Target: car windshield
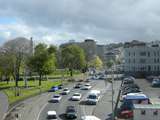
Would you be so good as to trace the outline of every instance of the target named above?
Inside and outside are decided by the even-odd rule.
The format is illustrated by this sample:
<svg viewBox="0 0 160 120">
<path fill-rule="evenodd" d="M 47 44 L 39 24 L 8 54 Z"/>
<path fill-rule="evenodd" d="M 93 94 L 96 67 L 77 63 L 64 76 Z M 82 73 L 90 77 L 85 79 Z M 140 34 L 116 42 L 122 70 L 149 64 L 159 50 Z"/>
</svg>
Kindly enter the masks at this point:
<svg viewBox="0 0 160 120">
<path fill-rule="evenodd" d="M 55 95 L 54 98 L 59 98 L 61 96 Z"/>
<path fill-rule="evenodd" d="M 74 96 L 80 96 L 80 94 L 76 93 L 78 94 L 74 94 Z"/>
<path fill-rule="evenodd" d="M 87 86 L 91 86 L 88 84 L 84 85 Z"/>
<path fill-rule="evenodd" d="M 75 112 L 75 109 L 71 108 L 70 110 L 70 108 L 66 111 L 69 112 Z"/>
<path fill-rule="evenodd" d="M 96 99 L 97 98 L 96 95 L 89 95 L 89 97 L 87 98 L 92 99 Z"/>
<path fill-rule="evenodd" d="M 64 91 L 68 91 L 68 89 L 64 89 Z"/>
</svg>

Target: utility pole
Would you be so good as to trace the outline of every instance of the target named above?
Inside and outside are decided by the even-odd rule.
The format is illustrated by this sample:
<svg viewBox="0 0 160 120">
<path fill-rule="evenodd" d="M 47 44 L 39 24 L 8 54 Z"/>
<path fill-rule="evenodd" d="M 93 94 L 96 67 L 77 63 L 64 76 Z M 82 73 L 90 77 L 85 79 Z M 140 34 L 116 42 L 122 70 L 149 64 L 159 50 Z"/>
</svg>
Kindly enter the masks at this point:
<svg viewBox="0 0 160 120">
<path fill-rule="evenodd" d="M 111 80 L 112 86 L 112 120 L 114 120 L 114 116 L 115 118 L 114 113 L 114 91 L 113 87 L 114 79 L 114 74 L 115 64 L 113 62 L 112 75 L 112 82 Z"/>
</svg>

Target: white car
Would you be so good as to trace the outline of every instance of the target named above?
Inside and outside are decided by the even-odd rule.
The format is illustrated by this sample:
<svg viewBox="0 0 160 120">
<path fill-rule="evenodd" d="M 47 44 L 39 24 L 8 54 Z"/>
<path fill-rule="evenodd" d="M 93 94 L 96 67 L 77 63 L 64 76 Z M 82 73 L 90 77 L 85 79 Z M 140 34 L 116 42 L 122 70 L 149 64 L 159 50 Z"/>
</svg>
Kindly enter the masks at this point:
<svg viewBox="0 0 160 120">
<path fill-rule="evenodd" d="M 96 90 L 94 90 L 89 93 L 86 101 L 88 105 L 89 104 L 96 105 L 100 98 L 100 91 Z"/>
<path fill-rule="evenodd" d="M 90 84 L 86 84 L 80 89 L 84 90 L 88 90 L 91 89 L 92 86 Z"/>
<path fill-rule="evenodd" d="M 70 90 L 68 88 L 64 88 L 61 94 L 64 95 L 65 95 L 69 94 Z"/>
<path fill-rule="evenodd" d="M 57 117 L 56 111 L 48 111 L 47 114 L 47 118 L 50 120 L 58 120 Z"/>
<path fill-rule="evenodd" d="M 71 96 L 71 100 L 75 100 L 79 101 L 81 98 L 81 94 L 79 93 L 74 93 L 72 97 Z"/>
<path fill-rule="evenodd" d="M 87 116 L 83 116 L 82 115 L 81 120 L 102 120 L 98 118 L 95 116 L 89 115 Z"/>
<path fill-rule="evenodd" d="M 60 95 L 54 95 L 51 99 L 52 102 L 59 102 L 61 100 L 62 96 Z"/>
</svg>

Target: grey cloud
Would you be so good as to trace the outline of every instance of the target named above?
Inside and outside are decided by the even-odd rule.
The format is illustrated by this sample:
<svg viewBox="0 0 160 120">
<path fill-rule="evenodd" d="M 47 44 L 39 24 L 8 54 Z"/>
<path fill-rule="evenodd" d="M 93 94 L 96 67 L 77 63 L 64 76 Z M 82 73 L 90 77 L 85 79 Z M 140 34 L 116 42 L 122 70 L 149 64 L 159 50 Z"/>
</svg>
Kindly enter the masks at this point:
<svg viewBox="0 0 160 120">
<path fill-rule="evenodd" d="M 66 32 L 74 34 L 82 34 L 88 36 L 94 37 L 102 43 L 106 43 L 107 40 L 112 41 L 125 41 L 134 39 L 149 40 L 160 39 L 160 10 L 159 6 L 160 2 L 157 0 L 151 1 L 153 0 L 13 0 L 15 1 L 7 0 L 0 0 L 0 15 L 9 15 L 21 19 L 24 23 L 30 27 L 35 28 L 42 27 L 48 29 L 48 31 L 54 31 L 58 30 L 59 31 Z M 38 34 L 44 34 L 43 32 Z"/>
</svg>

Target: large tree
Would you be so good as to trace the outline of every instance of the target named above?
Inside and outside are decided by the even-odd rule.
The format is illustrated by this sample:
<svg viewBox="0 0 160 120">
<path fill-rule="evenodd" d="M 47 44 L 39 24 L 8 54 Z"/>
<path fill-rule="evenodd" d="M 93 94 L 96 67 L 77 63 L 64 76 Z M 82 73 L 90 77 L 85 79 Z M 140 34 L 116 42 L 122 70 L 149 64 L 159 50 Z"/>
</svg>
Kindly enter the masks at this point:
<svg viewBox="0 0 160 120">
<path fill-rule="evenodd" d="M 2 47 L 0 51 L 2 57 L 1 58 L 1 63 L 4 63 L 0 65 L 3 69 L 3 73 L 6 74 L 10 74 L 10 71 L 12 75 L 15 80 L 15 84 L 17 88 L 18 87 L 18 83 L 20 76 L 20 72 L 23 67 L 25 63 L 25 58 L 31 54 L 31 41 L 25 38 L 22 37 L 16 38 L 12 40 L 7 41 Z"/>
<path fill-rule="evenodd" d="M 33 56 L 31 57 L 30 58 L 28 62 L 28 65 L 32 71 L 37 72 L 37 73 L 39 76 L 39 86 L 41 85 L 42 77 L 45 75 L 50 73 L 55 69 L 56 65 L 56 59 L 55 54 L 52 48 L 52 51 L 50 46 L 49 49 L 46 44 L 43 44 L 41 43 L 39 44 L 35 47 L 35 51 Z"/>
<path fill-rule="evenodd" d="M 73 69 L 81 70 L 81 69 L 85 67 L 86 62 L 85 59 L 85 55 L 83 49 L 76 45 L 69 45 L 69 46 L 62 48 L 61 53 L 61 59 L 63 66 L 63 67 L 68 68 L 69 68 L 70 72 L 71 77 L 73 74 Z"/>
<path fill-rule="evenodd" d="M 95 69 L 99 69 L 103 67 L 103 63 L 101 59 L 100 60 L 99 56 L 96 56 L 94 59 L 89 62 L 89 66 L 92 67 L 97 68 Z"/>
</svg>

